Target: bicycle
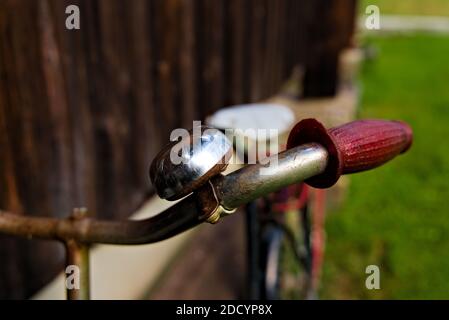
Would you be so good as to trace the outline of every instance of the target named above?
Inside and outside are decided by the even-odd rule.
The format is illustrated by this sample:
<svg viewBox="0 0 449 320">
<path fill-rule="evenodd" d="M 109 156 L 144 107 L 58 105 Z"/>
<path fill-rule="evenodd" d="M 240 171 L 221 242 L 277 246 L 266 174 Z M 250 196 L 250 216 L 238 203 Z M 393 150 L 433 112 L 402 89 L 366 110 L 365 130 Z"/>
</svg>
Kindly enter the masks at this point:
<svg viewBox="0 0 449 320">
<path fill-rule="evenodd" d="M 172 149 L 179 142 L 171 142 L 160 152 L 151 165 L 150 175 L 158 195 L 169 200 L 181 200 L 171 207 L 155 216 L 144 220 L 105 221 L 92 218 L 80 212 L 65 219 L 17 215 L 9 212 L 0 212 L 0 233 L 25 237 L 63 241 L 67 251 L 67 265 L 77 265 L 80 269 L 81 285 L 79 289 L 67 289 L 67 299 L 89 299 L 89 246 L 95 243 L 133 245 L 152 243 L 166 239 L 196 226 L 204 222 L 216 223 L 223 217 L 232 213 L 240 206 L 291 185 L 303 182 L 315 187 L 324 188 L 332 186 L 342 174 L 354 173 L 371 169 L 383 164 L 409 149 L 412 142 L 412 130 L 406 123 L 395 121 L 371 120 L 359 120 L 327 131 L 321 123 L 313 119 L 307 119 L 298 123 L 290 133 L 286 150 L 270 157 L 276 157 L 277 165 L 272 167 L 259 163 L 248 165 L 227 175 L 221 174 L 232 151 L 232 145 L 220 131 L 201 127 L 199 136 L 188 135 L 187 145 L 202 145 L 198 152 L 190 150 L 183 155 L 191 160 L 175 164 L 169 160 Z M 260 169 L 268 169 L 270 174 L 260 174 Z"/>
</svg>

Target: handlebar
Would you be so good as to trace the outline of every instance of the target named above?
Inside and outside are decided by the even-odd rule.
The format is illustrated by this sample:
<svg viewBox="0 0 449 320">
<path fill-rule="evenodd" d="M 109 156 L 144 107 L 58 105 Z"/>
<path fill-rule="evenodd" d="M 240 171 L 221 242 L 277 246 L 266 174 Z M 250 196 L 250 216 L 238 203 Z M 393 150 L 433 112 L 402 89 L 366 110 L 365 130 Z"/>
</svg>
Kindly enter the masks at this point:
<svg viewBox="0 0 449 320">
<path fill-rule="evenodd" d="M 304 181 L 314 187 L 324 188 L 333 185 L 342 174 L 364 171 L 379 166 L 407 150 L 412 144 L 412 129 L 404 123 L 396 121 L 370 120 L 359 120 L 327 131 L 322 124 L 313 119 L 307 119 L 298 123 L 293 129 L 288 139 L 287 150 L 277 154 L 277 165 L 272 167 L 260 164 L 249 165 L 226 176 L 219 175 L 212 178 L 209 183 L 163 212 L 153 217 L 138 221 L 104 221 L 91 218 L 77 219 L 63 219 L 23 216 L 0 211 L 0 233 L 22 236 L 66 241 L 72 239 L 85 243 L 134 244 L 142 244 L 160 241 L 180 233 L 205 221 L 203 195 L 210 195 L 206 189 L 212 186 L 213 195 L 222 206 L 230 209 L 235 208 L 256 198 L 278 190 L 288 185 Z M 267 169 L 264 174 L 259 173 L 262 168 Z"/>
</svg>

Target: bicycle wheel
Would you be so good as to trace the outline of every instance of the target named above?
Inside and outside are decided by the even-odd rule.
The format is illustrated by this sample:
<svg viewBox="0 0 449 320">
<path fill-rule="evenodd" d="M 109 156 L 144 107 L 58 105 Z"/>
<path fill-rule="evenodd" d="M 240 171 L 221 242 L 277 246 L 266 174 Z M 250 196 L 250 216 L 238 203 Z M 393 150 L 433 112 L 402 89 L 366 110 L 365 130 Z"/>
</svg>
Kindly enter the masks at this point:
<svg viewBox="0 0 449 320">
<path fill-rule="evenodd" d="M 300 299 L 304 298 L 309 279 L 306 267 L 305 255 L 299 252 L 298 243 L 290 232 L 284 226 L 270 223 L 264 227 L 261 242 L 260 254 L 261 282 L 260 289 L 261 287 L 260 297 L 263 299 L 275 300 L 280 299 Z"/>
</svg>

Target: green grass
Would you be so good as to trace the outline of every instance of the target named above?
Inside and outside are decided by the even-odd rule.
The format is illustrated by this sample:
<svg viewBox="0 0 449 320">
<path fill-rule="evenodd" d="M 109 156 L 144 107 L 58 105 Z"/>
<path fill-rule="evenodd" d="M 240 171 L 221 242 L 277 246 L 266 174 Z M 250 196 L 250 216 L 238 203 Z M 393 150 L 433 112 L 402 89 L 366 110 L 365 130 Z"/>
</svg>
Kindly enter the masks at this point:
<svg viewBox="0 0 449 320">
<path fill-rule="evenodd" d="M 385 166 L 375 170 L 352 176 L 347 201 L 342 209 L 328 216 L 326 258 L 321 297 L 326 298 L 354 298 L 379 299 L 384 298 L 401 299 L 412 298 L 416 299 L 449 298 L 449 40 L 448 36 L 416 35 L 367 39 L 380 50 L 377 60 L 366 62 L 362 70 L 361 83 L 362 94 L 360 118 L 402 119 L 412 125 L 415 137 L 411 150 Z M 381 272 L 381 290 L 366 290 L 365 285 L 365 267 L 371 264 L 379 265 Z"/>
<path fill-rule="evenodd" d="M 359 10 L 360 13 L 364 14 L 366 6 L 371 5 L 376 5 L 379 7 L 381 14 L 416 15 L 428 15 L 445 16 L 449 16 L 449 0 L 363 0 L 360 1 Z"/>
</svg>

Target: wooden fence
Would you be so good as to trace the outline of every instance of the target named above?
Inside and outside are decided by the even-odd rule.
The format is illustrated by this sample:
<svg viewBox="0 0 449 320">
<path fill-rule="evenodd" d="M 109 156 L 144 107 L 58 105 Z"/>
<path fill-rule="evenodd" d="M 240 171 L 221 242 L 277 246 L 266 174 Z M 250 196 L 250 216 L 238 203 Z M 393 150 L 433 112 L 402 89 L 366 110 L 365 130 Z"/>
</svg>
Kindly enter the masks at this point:
<svg viewBox="0 0 449 320">
<path fill-rule="evenodd" d="M 193 120 L 200 119 L 222 106 L 261 100 L 275 93 L 296 69 L 304 71 L 303 97 L 334 95 L 337 84 L 337 61 L 341 49 L 350 45 L 355 13 L 355 0 L 79 0 L 1 0 L 0 5 L 0 208 L 21 214 L 67 217 L 74 207 L 87 207 L 93 215 L 103 218 L 124 218 L 134 211 L 153 192 L 147 174 L 150 161 L 176 127 L 191 127 Z M 0 298 L 27 298 L 62 269 L 63 251 L 59 244 L 0 236 Z M 80 6 L 81 30 L 67 30 L 65 26 L 65 7 L 72 4 Z"/>
</svg>

